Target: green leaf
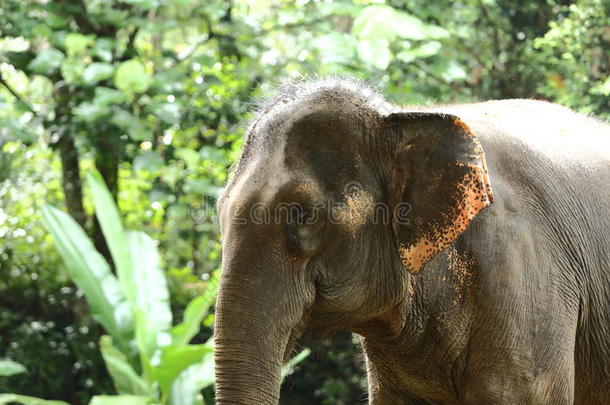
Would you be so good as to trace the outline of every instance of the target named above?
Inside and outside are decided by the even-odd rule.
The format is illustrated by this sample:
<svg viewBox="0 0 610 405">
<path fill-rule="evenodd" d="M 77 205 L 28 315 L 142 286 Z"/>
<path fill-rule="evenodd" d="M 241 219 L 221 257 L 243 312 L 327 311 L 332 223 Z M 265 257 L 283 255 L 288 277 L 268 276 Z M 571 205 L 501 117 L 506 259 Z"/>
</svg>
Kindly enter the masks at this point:
<svg viewBox="0 0 610 405">
<path fill-rule="evenodd" d="M 418 47 L 403 50 L 397 54 L 397 58 L 403 61 L 408 63 L 416 59 L 421 58 L 426 58 L 435 55 L 440 51 L 441 47 L 441 43 L 437 41 L 432 41 L 425 43 Z"/>
<path fill-rule="evenodd" d="M 358 47 L 358 52 L 361 59 L 371 65 L 381 70 L 386 70 L 392 59 L 392 54 L 389 48 L 389 42 L 384 39 L 377 39 L 373 40 L 364 40 L 359 42 Z"/>
<path fill-rule="evenodd" d="M 212 385 L 205 382 L 202 383 L 198 382 L 205 379 L 202 377 L 201 366 L 197 364 L 189 367 L 177 376 L 172 385 L 170 390 L 169 405 L 203 405 L 202 399 L 200 399 L 201 393 L 200 391 L 207 386 Z"/>
<path fill-rule="evenodd" d="M 147 321 L 142 323 L 146 328 L 136 328 L 138 333 L 145 333 L 154 344 L 151 348 L 148 344 L 141 348 L 150 359 L 157 348 L 171 343 L 169 332 L 172 325 L 172 316 L 169 293 L 165 276 L 160 264 L 160 258 L 157 247 L 156 242 L 143 232 L 128 231 L 128 242 L 133 262 L 133 269 L 134 283 L 136 287 L 135 296 L 135 305 L 142 315 L 147 317 Z M 145 350 L 148 346 L 151 349 Z"/>
<path fill-rule="evenodd" d="M 9 140 L 9 141 L 14 139 L 23 142 L 33 142 L 38 138 L 37 134 L 30 132 L 26 131 L 27 128 L 22 125 L 17 118 L 7 118 L 5 119 L 0 119 L 0 126 L 3 130 L 2 136 L 4 137 L 3 141 Z"/>
<path fill-rule="evenodd" d="M 442 46 L 440 42 L 436 41 L 432 41 L 425 43 L 418 47 L 411 49 L 418 57 L 423 58 L 429 57 L 435 55 L 440 51 Z"/>
<path fill-rule="evenodd" d="M 199 151 L 200 156 L 204 160 L 208 160 L 219 163 L 224 163 L 229 162 L 227 158 L 222 152 L 222 151 L 215 147 L 207 146 L 203 146 Z"/>
<path fill-rule="evenodd" d="M 160 169 L 164 165 L 164 161 L 162 157 L 156 152 L 152 151 L 147 151 L 139 155 L 134 159 L 133 168 L 137 171 L 141 170 L 145 170 L 149 172 L 154 172 Z"/>
<path fill-rule="evenodd" d="M 397 36 L 405 39 L 416 40 L 435 39 L 447 37 L 448 35 L 447 31 L 440 27 L 433 26 L 425 23 L 423 21 L 416 17 L 407 13 L 395 10 L 395 17 L 392 22 Z"/>
<path fill-rule="evenodd" d="M 386 40 L 391 41 L 398 37 L 414 40 L 434 39 L 447 38 L 448 32 L 442 28 L 433 25 L 427 24 L 418 18 L 405 12 L 397 10 L 390 6 L 384 5 L 372 5 L 363 9 L 359 15 L 355 20 L 352 28 L 352 32 L 361 39 L 372 41 L 381 40 Z"/>
<path fill-rule="evenodd" d="M 147 10 L 150 9 L 158 7 L 162 4 L 162 0 L 122 0 L 122 2 L 136 6 Z"/>
<path fill-rule="evenodd" d="M 83 79 L 85 83 L 91 85 L 95 84 L 100 81 L 112 77 L 114 72 L 114 68 L 112 64 L 106 63 L 94 62 L 87 66 L 83 73 Z"/>
<path fill-rule="evenodd" d="M 366 39 L 371 41 L 376 40 L 392 40 L 396 37 L 395 18 L 395 12 L 392 7 L 383 5 L 375 5 L 364 8 L 354 21 L 352 28 L 352 33 L 362 39 Z"/>
<path fill-rule="evenodd" d="M 178 67 L 173 68 L 155 73 L 153 77 L 153 82 L 152 84 L 159 93 L 165 93 L 170 94 L 180 92 L 184 89 L 184 73 L 182 69 Z"/>
<path fill-rule="evenodd" d="M 166 123 L 170 124 L 174 124 L 179 123 L 181 119 L 181 115 L 180 108 L 177 104 L 173 103 L 164 103 L 162 104 L 151 105 L 151 109 L 153 114 Z"/>
<path fill-rule="evenodd" d="M 114 77 L 114 81 L 117 88 L 126 93 L 129 94 L 144 92 L 147 90 L 151 82 L 151 76 L 146 70 L 144 65 L 138 61 L 133 59 L 121 63 L 117 69 Z"/>
<path fill-rule="evenodd" d="M 450 37 L 450 33 L 445 29 L 441 27 L 434 25 L 430 24 L 426 24 L 424 27 L 424 32 L 427 38 L 432 39 L 441 39 L 448 38 Z"/>
<path fill-rule="evenodd" d="M 293 372 L 296 365 L 303 361 L 307 357 L 311 354 L 311 350 L 307 348 L 302 351 L 291 359 L 282 367 L 281 374 L 281 381 L 283 381 L 285 377 Z"/>
<path fill-rule="evenodd" d="M 93 122 L 97 120 L 110 114 L 111 110 L 106 105 L 97 103 L 83 102 L 73 109 L 73 114 L 77 117 L 83 121 L 88 122 Z"/>
<path fill-rule="evenodd" d="M 605 79 L 606 80 L 600 82 L 591 88 L 590 91 L 591 94 L 597 94 L 605 96 L 610 96 L 610 76 Z"/>
<path fill-rule="evenodd" d="M 132 306 L 136 303 L 135 297 L 137 288 L 134 277 L 134 268 L 128 242 L 127 234 L 124 230 L 121 221 L 118 209 L 110 192 L 100 174 L 96 171 L 89 171 L 87 174 L 88 183 L 91 190 L 93 202 L 99 223 L 116 267 L 118 279 L 123 292 Z"/>
<path fill-rule="evenodd" d="M 132 140 L 137 141 L 141 141 L 145 140 L 150 139 L 152 135 L 152 131 L 144 125 L 142 123 L 140 120 L 127 111 L 122 109 L 117 110 L 111 120 L 112 123 L 124 129 Z"/>
<path fill-rule="evenodd" d="M 40 75 L 36 75 L 30 78 L 29 89 L 29 93 L 30 101 L 37 104 L 44 103 L 51 103 L 53 96 L 53 82 L 48 78 L 44 76 Z"/>
<path fill-rule="evenodd" d="M 54 400 L 46 400 L 38 398 L 23 395 L 11 394 L 0 394 L 0 405 L 18 403 L 25 405 L 71 405 L 66 402 Z"/>
<path fill-rule="evenodd" d="M 142 405 L 157 404 L 157 401 L 152 398 L 146 396 L 124 395 L 111 396 L 105 395 L 100 395 L 96 396 L 93 396 L 88 405 Z"/>
<path fill-rule="evenodd" d="M 119 104 L 126 101 L 125 95 L 120 91 L 115 89 L 103 87 L 95 87 L 95 93 L 93 103 L 102 106 L 107 106 L 113 104 Z"/>
<path fill-rule="evenodd" d="M 28 50 L 30 46 L 30 42 L 22 37 L 6 37 L 1 39 L 0 40 L 0 54 L 11 52 L 24 52 Z"/>
<path fill-rule="evenodd" d="M 65 57 L 63 53 L 56 49 L 50 48 L 52 49 L 46 49 L 42 51 L 29 63 L 28 68 L 35 73 L 44 74 L 48 75 L 54 73 L 61 65 Z"/>
<path fill-rule="evenodd" d="M 35 36 L 40 37 L 47 39 L 48 39 L 52 38 L 53 32 L 53 30 L 50 24 L 46 21 L 45 22 L 40 24 L 36 24 L 32 29 L 31 33 Z"/>
<path fill-rule="evenodd" d="M 207 312 L 210 306 L 205 296 L 199 296 L 190 301 L 185 310 L 183 322 L 173 327 L 171 333 L 173 338 L 172 345 L 183 346 L 189 343 L 193 336 L 199 332 L 201 323 Z"/>
<path fill-rule="evenodd" d="M 207 314 L 212 304 L 214 303 L 219 283 L 219 272 L 217 271 L 208 282 L 208 290 L 202 295 L 191 300 L 185 309 L 182 322 L 172 328 L 171 332 L 172 336 L 172 345 L 177 346 L 183 346 L 189 343 L 192 338 L 199 332 L 201 323 L 203 319 Z"/>
<path fill-rule="evenodd" d="M 139 352 L 140 362 L 142 369 L 142 376 L 145 381 L 152 382 L 152 363 L 153 357 L 158 351 L 158 342 L 156 330 L 155 331 L 151 321 L 152 315 L 144 312 L 137 308 L 134 309 L 135 324 L 135 328 L 136 344 Z"/>
<path fill-rule="evenodd" d="M 137 119 L 129 112 L 123 109 L 118 109 L 112 118 L 111 122 L 121 128 L 127 129 L 133 121 L 137 121 Z M 123 94 L 125 93 L 120 92 Z"/>
<path fill-rule="evenodd" d="M 57 248 L 65 263 L 71 278 L 86 297 L 93 316 L 123 347 L 127 347 L 127 342 L 133 338 L 133 320 L 131 311 L 117 280 L 111 272 L 108 264 L 94 246 L 80 226 L 67 214 L 49 205 L 45 205 L 42 210 L 44 227 L 53 235 Z"/>
<path fill-rule="evenodd" d="M 200 156 L 197 152 L 192 149 L 188 148 L 177 148 L 175 152 L 175 156 L 176 156 L 184 161 L 189 169 L 189 170 L 193 170 L 197 169 L 200 160 Z"/>
<path fill-rule="evenodd" d="M 184 182 L 182 188 L 184 192 L 188 194 L 192 193 L 201 194 L 207 194 L 208 189 L 212 186 L 211 182 L 209 178 L 187 178 Z"/>
<path fill-rule="evenodd" d="M 47 13 L 46 13 L 44 21 L 51 27 L 55 29 L 58 29 L 63 28 L 69 25 L 72 19 L 64 17 L 57 14 L 55 13 L 49 12 Z"/>
<path fill-rule="evenodd" d="M 100 23 L 111 25 L 117 28 L 127 28 L 130 23 L 137 21 L 129 11 L 125 10 L 119 10 L 118 8 L 104 7 L 103 12 L 96 15 L 96 20 Z"/>
<path fill-rule="evenodd" d="M 205 344 L 199 345 L 189 345 L 180 347 L 172 346 L 167 346 L 161 349 L 161 356 L 159 365 L 153 368 L 153 377 L 159 384 L 160 389 L 164 396 L 168 396 L 170 392 L 171 386 L 176 377 L 184 370 L 191 365 L 202 361 L 206 353 L 211 353 L 213 348 Z"/>
<path fill-rule="evenodd" d="M 112 378 L 116 389 L 119 394 L 125 394 L 144 395 L 149 396 L 154 395 L 154 390 L 142 378 L 138 376 L 129 363 L 125 355 L 119 350 L 113 346 L 111 337 L 105 335 L 100 338 L 100 350 L 108 371 Z"/>
<path fill-rule="evenodd" d="M 454 60 L 440 60 L 430 66 L 432 72 L 440 76 L 448 82 L 456 81 L 461 80 L 465 80 L 468 76 L 468 75 L 462 66 L 461 66 Z"/>
<path fill-rule="evenodd" d="M 356 4 L 344 2 L 321 2 L 315 5 L 321 15 L 330 16 L 346 15 L 348 16 L 357 17 L 361 10 L 361 6 L 356 3 Z"/>
<path fill-rule="evenodd" d="M 104 62 L 111 62 L 113 58 L 114 43 L 114 39 L 105 38 L 101 38 L 96 40 L 92 50 L 92 53 L 97 56 Z"/>
<path fill-rule="evenodd" d="M 158 331 L 169 331 L 172 324 L 172 314 L 170 306 L 170 298 L 165 275 L 161 267 L 159 254 L 156 241 L 149 237 L 146 233 L 137 231 L 128 231 L 128 243 L 132 258 L 134 262 L 133 269 L 134 280 L 136 287 L 136 298 L 135 303 L 137 307 L 146 312 L 154 315 Z"/>
<path fill-rule="evenodd" d="M 188 367 L 179 374 L 173 382 L 171 387 L 169 401 L 170 405 L 201 405 L 202 401 L 198 399 L 201 390 L 215 384 L 215 374 L 213 353 L 210 352 L 205 354 L 201 361 Z M 209 341 L 207 344 L 212 345 Z"/>
<path fill-rule="evenodd" d="M 62 75 L 66 81 L 70 84 L 77 84 L 81 82 L 82 75 L 85 69 L 85 64 L 82 59 L 70 58 L 66 58 L 63 62 L 61 66 L 61 71 Z"/>
<path fill-rule="evenodd" d="M 69 57 L 82 55 L 90 45 L 93 45 L 95 41 L 93 36 L 89 36 L 83 35 L 79 33 L 70 33 L 65 36 L 64 44 Z"/>
<path fill-rule="evenodd" d="M 4 359 L 0 361 L 0 376 L 9 376 L 24 373 L 28 370 L 22 365 L 9 359 Z"/>
<path fill-rule="evenodd" d="M 321 58 L 321 62 L 326 64 L 333 63 L 349 64 L 353 61 L 356 54 L 356 42 L 353 36 L 343 33 L 337 32 L 333 32 L 319 37 L 314 40 L 313 45 L 319 51 Z"/>
</svg>

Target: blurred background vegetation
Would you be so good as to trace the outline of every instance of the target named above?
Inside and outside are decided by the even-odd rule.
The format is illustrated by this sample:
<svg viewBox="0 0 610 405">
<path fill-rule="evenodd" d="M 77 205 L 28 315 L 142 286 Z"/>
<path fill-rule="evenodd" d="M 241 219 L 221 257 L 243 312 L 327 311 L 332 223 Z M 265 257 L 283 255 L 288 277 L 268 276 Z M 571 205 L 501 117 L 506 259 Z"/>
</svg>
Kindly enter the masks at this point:
<svg viewBox="0 0 610 405">
<path fill-rule="evenodd" d="M 220 263 L 219 232 L 212 215 L 215 201 L 227 178 L 227 170 L 238 155 L 249 113 L 256 97 L 270 93 L 283 79 L 305 79 L 328 74 L 351 74 L 381 89 L 393 103 L 424 104 L 521 97 L 550 100 L 605 119 L 610 119 L 610 3 L 606 0 L 429 0 L 345 1 L 215 0 L 1 0 L 0 5 L 0 356 L 24 364 L 27 375 L 0 376 L 0 390 L 83 404 L 94 394 L 113 394 L 115 389 L 99 353 L 100 326 L 93 320 L 81 291 L 75 287 L 41 220 L 41 208 L 46 202 L 64 208 L 86 231 L 100 253 L 112 264 L 112 258 L 94 214 L 90 190 L 83 180 L 86 170 L 96 167 L 117 203 L 126 228 L 142 230 L 157 240 L 170 290 L 172 313 L 179 320 L 188 301 L 205 292 Z M 322 341 L 303 340 L 302 344 L 313 352 L 283 384 L 282 401 L 287 404 L 353 404 L 366 400 L 363 364 L 351 334 L 339 333 Z M 210 335 L 214 315 L 208 315 L 194 341 L 203 343 Z"/>
</svg>

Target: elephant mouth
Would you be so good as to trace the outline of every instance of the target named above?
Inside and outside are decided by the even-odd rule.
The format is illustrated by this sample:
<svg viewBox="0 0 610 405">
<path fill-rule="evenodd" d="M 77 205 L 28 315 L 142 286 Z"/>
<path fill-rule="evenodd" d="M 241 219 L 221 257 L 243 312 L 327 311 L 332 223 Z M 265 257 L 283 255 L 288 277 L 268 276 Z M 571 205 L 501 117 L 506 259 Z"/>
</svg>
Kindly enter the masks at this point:
<svg viewBox="0 0 610 405">
<path fill-rule="evenodd" d="M 311 318 L 313 307 L 309 306 L 311 307 L 306 308 L 300 321 L 296 326 L 292 328 L 285 347 L 283 357 L 283 362 L 284 364 L 291 359 L 291 357 L 295 354 L 297 347 L 297 342 L 301 336 L 305 334 L 309 334 L 310 330 L 311 322 Z"/>
<path fill-rule="evenodd" d="M 302 329 L 293 329 L 290 334 L 284 351 L 283 358 L 283 362 L 284 364 L 289 361 L 296 350 L 296 346 L 297 340 L 301 337 L 302 333 Z"/>
<path fill-rule="evenodd" d="M 323 338 L 335 332 L 350 328 L 352 324 L 352 319 L 347 316 L 338 316 L 336 313 L 320 312 L 313 313 L 305 331 L 304 332 L 305 335 L 315 338 Z"/>
</svg>

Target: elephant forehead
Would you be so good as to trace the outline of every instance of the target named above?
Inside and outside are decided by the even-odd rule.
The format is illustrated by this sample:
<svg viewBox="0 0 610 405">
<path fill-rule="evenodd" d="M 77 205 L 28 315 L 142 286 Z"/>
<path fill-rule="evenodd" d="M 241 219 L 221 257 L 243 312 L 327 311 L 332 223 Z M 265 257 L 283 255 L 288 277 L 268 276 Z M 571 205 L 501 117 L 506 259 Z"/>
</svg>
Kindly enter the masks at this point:
<svg viewBox="0 0 610 405">
<path fill-rule="evenodd" d="M 323 191 L 318 183 L 304 171 L 299 172 L 287 167 L 280 152 L 277 152 L 267 158 L 263 159 L 244 170 L 236 180 L 228 193 L 227 198 L 230 215 L 242 218 L 255 211 L 259 214 L 274 215 L 278 218 L 285 218 L 287 212 L 298 206 L 319 206 L 325 203 Z"/>
<path fill-rule="evenodd" d="M 269 150 L 253 155 L 237 174 L 231 185 L 230 190 L 226 190 L 225 197 L 230 207 L 240 206 L 257 202 L 265 203 L 270 201 L 277 192 L 278 189 L 289 180 L 289 175 L 283 158 L 283 154 L 281 150 Z"/>
</svg>

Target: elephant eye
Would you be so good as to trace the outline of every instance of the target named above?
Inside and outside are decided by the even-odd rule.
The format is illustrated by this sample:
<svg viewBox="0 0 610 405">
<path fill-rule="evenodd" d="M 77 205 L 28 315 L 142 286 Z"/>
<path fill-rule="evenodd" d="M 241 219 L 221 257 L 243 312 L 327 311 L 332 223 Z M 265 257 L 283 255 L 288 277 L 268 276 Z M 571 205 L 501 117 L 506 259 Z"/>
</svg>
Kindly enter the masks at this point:
<svg viewBox="0 0 610 405">
<path fill-rule="evenodd" d="M 309 210 L 305 207 L 301 207 L 297 215 L 296 222 L 298 225 L 302 225 L 307 224 L 309 217 L 310 219 Z"/>
<path fill-rule="evenodd" d="M 314 253 L 318 246 L 324 221 L 321 220 L 320 213 L 314 209 L 300 205 L 292 211 L 286 226 L 288 244 L 289 248 L 295 253 L 300 253 L 310 255 Z"/>
<path fill-rule="evenodd" d="M 305 224 L 308 220 L 309 216 L 309 210 L 300 204 L 292 204 L 285 207 L 281 207 L 279 211 L 279 215 L 280 221 L 285 222 L 288 226 L 295 227 Z"/>
</svg>

